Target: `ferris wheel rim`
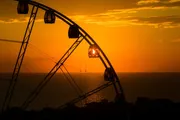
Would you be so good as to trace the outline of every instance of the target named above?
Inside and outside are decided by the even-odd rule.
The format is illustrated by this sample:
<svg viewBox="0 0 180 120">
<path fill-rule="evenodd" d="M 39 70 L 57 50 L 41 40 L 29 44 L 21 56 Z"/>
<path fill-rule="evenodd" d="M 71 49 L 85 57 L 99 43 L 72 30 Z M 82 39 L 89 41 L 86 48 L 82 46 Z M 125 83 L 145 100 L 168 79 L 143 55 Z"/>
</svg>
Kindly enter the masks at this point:
<svg viewBox="0 0 180 120">
<path fill-rule="evenodd" d="M 39 3 L 35 1 L 28 1 L 28 5 L 29 4 L 33 6 L 37 6 L 36 7 L 41 9 L 45 11 L 48 10 L 50 10 L 54 12 L 55 16 L 62 20 L 64 22 L 69 25 L 76 25 L 80 31 L 80 36 L 84 38 L 89 45 L 95 44 L 99 50 L 101 52 L 102 56 L 100 56 L 100 59 L 103 64 L 104 64 L 105 68 L 110 68 L 112 71 L 116 79 L 115 83 L 116 82 L 118 82 L 118 86 L 120 86 L 119 91 L 122 96 L 123 97 L 124 97 L 124 93 L 118 77 L 111 63 L 108 58 L 105 54 L 104 52 L 92 37 L 82 28 L 72 20 L 63 14 L 54 9 L 43 4 Z M 14 0 L 17 1 L 22 1 L 20 0 Z M 102 58 L 103 56 L 104 58 L 104 59 Z M 103 61 L 106 60 L 106 62 Z"/>
<path fill-rule="evenodd" d="M 85 39 L 88 43 L 90 46 L 92 43 L 89 43 L 91 42 L 87 40 L 88 37 L 91 41 L 92 40 L 93 44 L 95 44 L 101 52 L 105 58 L 108 63 L 110 67 L 114 69 L 112 65 L 102 49 L 101 48 L 91 36 L 81 27 L 75 22 L 63 14 L 52 8 L 38 2 L 34 1 L 29 1 L 28 4 L 35 6 L 39 8 L 40 8 L 45 11 L 48 10 L 52 10 L 54 13 L 56 17 L 57 17 L 69 25 L 75 25 L 81 30 L 80 33 Z M 21 1 L 19 0 L 14 0 L 17 1 Z"/>
<path fill-rule="evenodd" d="M 63 14 L 54 9 L 43 4 L 32 0 L 33 1 L 29 1 L 28 4 L 37 6 L 37 7 L 42 9 L 43 10 L 52 10 L 55 14 L 56 18 L 57 17 L 69 25 L 77 25 L 77 27 L 81 30 L 80 34 L 83 35 L 86 41 L 90 46 L 92 44 L 87 40 L 87 36 L 91 41 L 92 39 L 93 44 L 95 44 L 98 48 L 107 62 L 110 67 L 113 71 L 115 73 L 116 73 L 113 66 L 112 65 L 108 58 L 104 52 L 101 48 L 91 36 L 81 27 L 72 20 Z M 19 1 L 21 0 L 17 0 L 15 1 Z M 83 32 L 84 34 L 84 35 L 82 34 Z"/>
</svg>

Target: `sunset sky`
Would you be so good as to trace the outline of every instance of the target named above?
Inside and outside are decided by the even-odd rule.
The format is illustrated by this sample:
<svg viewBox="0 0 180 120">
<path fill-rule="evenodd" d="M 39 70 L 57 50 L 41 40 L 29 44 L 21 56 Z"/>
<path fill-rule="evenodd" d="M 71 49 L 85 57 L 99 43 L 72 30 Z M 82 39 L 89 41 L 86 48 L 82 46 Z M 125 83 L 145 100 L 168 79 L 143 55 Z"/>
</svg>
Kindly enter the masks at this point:
<svg viewBox="0 0 180 120">
<path fill-rule="evenodd" d="M 85 30 L 99 45 L 103 50 L 111 62 L 117 72 L 180 72 L 180 0 L 35 0 L 53 8 L 70 18 Z M 54 61 L 58 61 L 75 40 L 73 39 L 68 39 L 67 31 L 69 26 L 64 23 L 63 21 L 56 19 L 56 23 L 52 25 L 46 25 L 43 20 L 44 16 L 44 10 L 39 10 L 35 24 L 32 33 L 21 71 L 24 72 L 48 72 L 55 65 Z M 22 41 L 24 33 L 26 28 L 29 15 L 18 15 L 16 9 L 18 3 L 13 0 L 0 0 L 0 38 Z M 74 72 L 84 71 L 93 72 L 103 72 L 104 68 L 99 59 L 89 59 L 87 54 L 89 46 L 84 40 L 65 64 L 69 71 Z M 0 72 L 12 72 L 19 50 L 20 44 L 15 43 L 1 42 L 0 40 Z"/>
</svg>

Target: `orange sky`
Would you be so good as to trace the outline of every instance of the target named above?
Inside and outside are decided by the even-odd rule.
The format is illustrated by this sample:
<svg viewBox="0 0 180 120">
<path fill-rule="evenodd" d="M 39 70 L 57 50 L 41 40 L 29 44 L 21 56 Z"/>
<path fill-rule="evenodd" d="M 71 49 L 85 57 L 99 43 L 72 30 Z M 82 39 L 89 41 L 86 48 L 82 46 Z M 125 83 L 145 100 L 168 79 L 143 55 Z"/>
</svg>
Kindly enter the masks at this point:
<svg viewBox="0 0 180 120">
<path fill-rule="evenodd" d="M 62 0 L 36 0 L 59 11 L 70 18 L 74 21 L 90 34 L 103 50 L 111 62 L 117 72 L 160 72 L 164 71 L 169 72 L 180 72 L 180 63 L 179 65 L 180 57 L 180 33 L 179 35 L 180 27 L 180 0 L 126 0 L 76 0 L 76 2 L 73 0 L 66 1 Z M 54 66 L 55 62 L 62 57 L 62 56 L 75 40 L 72 39 L 68 39 L 67 32 L 69 26 L 64 23 L 60 20 L 57 20 L 55 24 L 51 25 L 45 25 L 43 19 L 44 11 L 39 10 L 35 25 L 31 36 L 30 43 L 27 50 L 21 71 L 24 72 L 48 72 Z M 22 41 L 23 36 L 26 28 L 29 15 L 18 15 L 16 11 L 17 2 L 9 0 L 0 0 L 0 38 L 2 38 Z M 86 70 L 89 72 L 103 72 L 104 68 L 99 59 L 89 59 L 87 54 L 89 45 L 84 41 L 82 43 L 68 60 L 65 64 L 69 71 L 77 72 Z M 20 45 L 14 43 L 0 42 L 0 72 L 12 72 L 16 60 Z"/>
</svg>

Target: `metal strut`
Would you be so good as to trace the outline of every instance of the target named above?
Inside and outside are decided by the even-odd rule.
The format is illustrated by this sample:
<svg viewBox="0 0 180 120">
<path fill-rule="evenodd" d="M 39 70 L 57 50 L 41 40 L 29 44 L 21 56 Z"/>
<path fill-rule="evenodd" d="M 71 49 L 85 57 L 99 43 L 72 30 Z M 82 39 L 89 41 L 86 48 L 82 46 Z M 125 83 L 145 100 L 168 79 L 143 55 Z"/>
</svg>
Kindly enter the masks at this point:
<svg viewBox="0 0 180 120">
<path fill-rule="evenodd" d="M 63 66 L 69 77 L 72 81 L 73 82 L 75 87 L 77 90 L 79 94 L 79 95 L 83 93 L 82 89 L 81 89 L 75 81 L 74 79 L 65 66 L 63 64 Z"/>
<path fill-rule="evenodd" d="M 96 93 L 112 85 L 114 83 L 110 82 L 108 82 L 98 87 L 97 88 L 90 91 L 80 96 L 79 97 L 74 99 L 67 103 L 59 107 L 59 108 L 63 108 L 68 106 L 69 105 L 73 105 L 78 102 Z"/>
<path fill-rule="evenodd" d="M 20 43 L 22 43 L 22 41 L 12 40 L 4 39 L 0 39 L 0 41 L 7 42 Z"/>
<path fill-rule="evenodd" d="M 5 98 L 2 109 L 2 111 L 7 110 L 5 109 L 9 108 L 10 105 L 9 105 L 13 96 L 14 91 L 17 81 L 20 70 L 25 54 L 27 47 L 29 41 L 33 26 L 34 26 L 34 24 L 38 10 L 38 7 L 34 6 L 33 6 L 29 20 L 25 33 L 20 49 L 17 59 L 15 66 L 13 71 L 12 78 L 9 85 Z"/>
<path fill-rule="evenodd" d="M 62 72 L 64 76 L 68 81 L 72 88 L 74 89 L 78 96 L 80 96 L 81 93 L 80 93 L 78 89 L 79 87 L 72 83 L 71 78 L 69 78 L 63 70 L 61 67 L 60 69 Z"/>
<path fill-rule="evenodd" d="M 27 98 L 24 103 L 23 103 L 21 107 L 24 109 L 26 109 L 32 101 L 36 99 L 36 98 L 44 87 L 51 79 L 54 75 L 64 63 L 69 57 L 73 52 L 79 45 L 86 36 L 80 36 L 73 44 L 68 50 L 56 64 L 46 76 L 38 85 Z"/>
</svg>

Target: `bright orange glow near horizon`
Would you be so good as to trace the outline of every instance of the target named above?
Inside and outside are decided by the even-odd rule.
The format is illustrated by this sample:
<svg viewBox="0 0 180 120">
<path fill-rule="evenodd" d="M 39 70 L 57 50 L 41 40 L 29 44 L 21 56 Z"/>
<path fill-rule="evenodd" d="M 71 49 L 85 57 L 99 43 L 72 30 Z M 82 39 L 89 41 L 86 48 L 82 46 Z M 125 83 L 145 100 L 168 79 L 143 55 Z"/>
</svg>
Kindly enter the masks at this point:
<svg viewBox="0 0 180 120">
<path fill-rule="evenodd" d="M 61 12 L 73 20 L 87 32 L 99 45 L 107 56 L 117 72 L 180 72 L 180 57 L 179 53 L 180 49 L 180 34 L 177 32 L 180 31 L 180 11 L 179 0 L 174 1 L 172 0 L 165 2 L 161 1 L 151 2 L 139 0 L 119 1 L 121 0 L 109 0 L 105 1 L 101 0 L 97 1 L 86 0 L 68 1 L 36 0 Z M 73 43 L 76 39 L 69 39 L 67 34 L 69 26 L 62 21 L 57 19 L 55 24 L 46 25 L 43 20 L 44 11 L 39 10 L 35 24 L 32 33 L 21 71 L 24 72 L 49 72 L 51 69 Z M 0 7 L 0 38 L 2 38 L 22 41 L 23 36 L 27 25 L 27 21 L 30 13 L 27 15 L 18 15 L 16 10 L 17 2 L 2 0 Z M 80 45 L 65 63 L 67 69 L 71 72 L 81 72 L 85 71 L 90 72 L 104 72 L 105 68 L 99 59 L 90 59 L 88 56 L 88 50 L 89 46 L 84 40 Z M 12 72 L 16 61 L 20 46 L 19 44 L 0 42 L 0 72 Z"/>
</svg>

